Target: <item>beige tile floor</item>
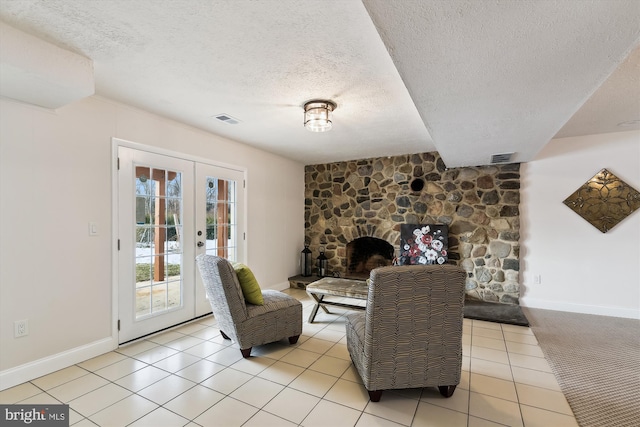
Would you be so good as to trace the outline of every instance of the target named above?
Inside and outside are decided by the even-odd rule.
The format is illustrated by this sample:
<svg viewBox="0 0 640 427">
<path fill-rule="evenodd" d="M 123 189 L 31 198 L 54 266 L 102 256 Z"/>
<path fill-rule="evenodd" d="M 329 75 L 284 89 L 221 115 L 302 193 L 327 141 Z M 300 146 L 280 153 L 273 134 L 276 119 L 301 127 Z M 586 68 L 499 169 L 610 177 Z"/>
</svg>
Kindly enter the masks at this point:
<svg viewBox="0 0 640 427">
<path fill-rule="evenodd" d="M 220 337 L 215 320 L 210 316 L 122 347 L 117 350 L 0 392 L 0 404 L 21 403 L 27 404 L 66 403 L 70 405 L 70 424 L 77 427 L 94 426 L 117 427 L 208 426 L 447 426 L 483 427 L 488 426 L 577 426 L 575 419 L 530 328 L 465 319 L 462 381 L 451 398 L 445 399 L 433 388 L 386 391 L 379 403 L 372 403 L 350 361 L 346 343 L 343 310 L 334 307 L 331 315 L 319 312 L 313 325 L 305 322 L 314 303 L 303 290 L 286 289 L 304 304 L 303 334 L 295 346 L 288 345 L 287 341 L 254 348 L 250 359 L 242 359 L 239 349 Z"/>
</svg>

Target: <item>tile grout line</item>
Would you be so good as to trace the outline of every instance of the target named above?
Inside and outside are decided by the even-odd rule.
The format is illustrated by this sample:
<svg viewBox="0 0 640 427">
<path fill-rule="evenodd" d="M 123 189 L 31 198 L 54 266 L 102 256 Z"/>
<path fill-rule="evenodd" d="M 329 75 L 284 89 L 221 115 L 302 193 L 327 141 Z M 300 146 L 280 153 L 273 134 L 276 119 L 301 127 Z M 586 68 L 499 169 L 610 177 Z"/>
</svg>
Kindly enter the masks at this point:
<svg viewBox="0 0 640 427">
<path fill-rule="evenodd" d="M 513 367 L 511 363 L 511 354 L 508 350 L 508 347 L 506 343 L 506 338 L 504 335 L 504 330 L 501 324 L 501 329 L 505 342 L 505 347 L 507 355 L 507 359 L 509 362 L 509 370 L 511 374 L 515 393 L 518 405 L 518 411 L 520 415 L 520 419 L 522 422 L 523 427 L 524 425 L 524 414 L 522 410 L 522 405 L 516 384 L 515 375 L 513 371 Z"/>
</svg>

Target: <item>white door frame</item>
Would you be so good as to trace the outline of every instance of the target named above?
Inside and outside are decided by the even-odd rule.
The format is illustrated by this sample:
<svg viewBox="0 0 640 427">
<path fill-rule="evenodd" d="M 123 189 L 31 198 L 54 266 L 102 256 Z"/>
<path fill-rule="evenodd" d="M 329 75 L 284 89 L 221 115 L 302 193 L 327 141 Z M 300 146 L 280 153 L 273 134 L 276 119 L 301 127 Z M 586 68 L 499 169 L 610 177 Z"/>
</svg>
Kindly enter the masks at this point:
<svg viewBox="0 0 640 427">
<path fill-rule="evenodd" d="M 119 333 L 118 327 L 119 305 L 119 274 L 118 251 L 119 210 L 118 171 L 118 147 L 125 147 L 157 154 L 179 158 L 186 160 L 218 167 L 234 170 L 242 173 L 244 182 L 246 182 L 247 172 L 246 168 L 228 164 L 201 157 L 130 141 L 113 137 L 112 142 L 112 254 L 111 260 L 112 268 L 112 339 L 117 349 Z M 238 240 L 239 240 L 237 251 L 238 261 L 246 262 L 246 243 L 247 205 L 247 192 L 245 191 L 241 201 L 244 207 L 239 214 Z"/>
</svg>

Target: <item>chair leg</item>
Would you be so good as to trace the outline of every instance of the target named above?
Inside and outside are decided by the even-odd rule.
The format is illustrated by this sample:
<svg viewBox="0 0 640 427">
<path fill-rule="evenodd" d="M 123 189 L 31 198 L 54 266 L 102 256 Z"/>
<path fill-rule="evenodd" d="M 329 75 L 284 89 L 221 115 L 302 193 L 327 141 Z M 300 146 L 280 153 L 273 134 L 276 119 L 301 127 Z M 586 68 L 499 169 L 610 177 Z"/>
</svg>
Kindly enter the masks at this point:
<svg viewBox="0 0 640 427">
<path fill-rule="evenodd" d="M 374 402 L 379 402 L 382 394 L 383 390 L 377 390 L 373 391 L 368 391 L 370 398 L 371 401 Z"/>
<path fill-rule="evenodd" d="M 441 395 L 447 398 L 451 397 L 455 391 L 456 385 L 452 385 L 450 386 L 438 386 Z"/>
<path fill-rule="evenodd" d="M 230 336 L 229 338 L 221 329 L 220 332 L 221 336 L 225 339 L 230 340 Z"/>
<path fill-rule="evenodd" d="M 241 351 L 243 357 L 246 358 L 250 357 L 250 352 L 251 354 L 252 347 L 248 347 L 250 348 L 244 349 L 239 350 Z"/>
<path fill-rule="evenodd" d="M 288 338 L 290 344 L 296 344 L 299 338 L 299 335 L 295 336 L 292 336 Z"/>
</svg>

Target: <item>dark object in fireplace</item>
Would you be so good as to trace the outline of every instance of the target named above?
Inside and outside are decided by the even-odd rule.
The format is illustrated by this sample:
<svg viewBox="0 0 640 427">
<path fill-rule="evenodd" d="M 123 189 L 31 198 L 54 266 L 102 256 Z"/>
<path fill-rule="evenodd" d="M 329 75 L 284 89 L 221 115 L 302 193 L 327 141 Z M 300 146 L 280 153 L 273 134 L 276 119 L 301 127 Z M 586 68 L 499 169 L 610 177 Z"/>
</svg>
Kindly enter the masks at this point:
<svg viewBox="0 0 640 427">
<path fill-rule="evenodd" d="M 394 248 L 391 244 L 384 240 L 367 236 L 358 238 L 350 242 L 346 246 L 347 267 L 346 278 L 361 279 L 369 279 L 370 271 L 378 267 L 392 265 L 394 257 Z"/>
</svg>

